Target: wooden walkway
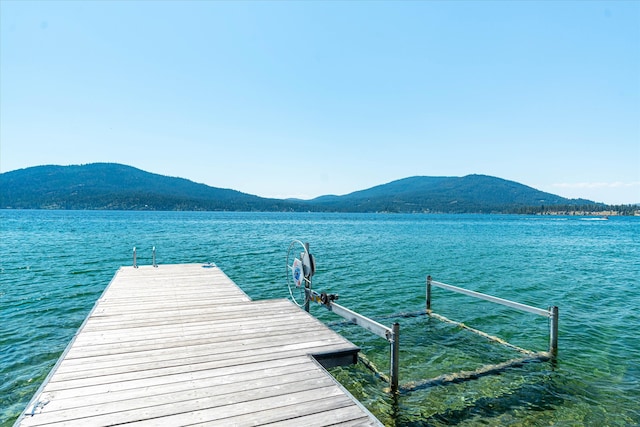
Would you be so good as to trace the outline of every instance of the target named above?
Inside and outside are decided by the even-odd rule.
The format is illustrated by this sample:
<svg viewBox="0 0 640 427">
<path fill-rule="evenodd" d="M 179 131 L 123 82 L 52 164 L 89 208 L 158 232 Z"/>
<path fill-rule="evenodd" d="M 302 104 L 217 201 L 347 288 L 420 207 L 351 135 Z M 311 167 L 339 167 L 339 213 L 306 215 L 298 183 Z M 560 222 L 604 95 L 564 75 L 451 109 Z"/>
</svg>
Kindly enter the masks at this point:
<svg viewBox="0 0 640 427">
<path fill-rule="evenodd" d="M 312 426 L 373 426 L 381 424 L 329 375 L 311 355 L 320 355 L 324 365 L 354 362 L 359 349 L 287 300 L 252 301 L 217 267 L 206 268 L 200 264 L 175 265 L 121 267 L 25 412 L 15 424 L 20 426 L 61 425 L 95 426 L 128 423 L 138 426 L 218 425 L 229 426 L 267 425 Z"/>
</svg>

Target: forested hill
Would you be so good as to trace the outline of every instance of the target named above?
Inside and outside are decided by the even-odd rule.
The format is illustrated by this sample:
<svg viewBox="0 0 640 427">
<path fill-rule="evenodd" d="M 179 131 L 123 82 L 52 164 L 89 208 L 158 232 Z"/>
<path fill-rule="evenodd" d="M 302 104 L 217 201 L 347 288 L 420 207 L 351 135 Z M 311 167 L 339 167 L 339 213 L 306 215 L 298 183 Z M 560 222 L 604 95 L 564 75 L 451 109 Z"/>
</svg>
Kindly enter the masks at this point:
<svg viewBox="0 0 640 427">
<path fill-rule="evenodd" d="M 267 199 L 233 190 L 217 188 L 193 182 L 186 179 L 164 176 L 146 172 L 130 166 L 107 163 L 96 163 L 78 166 L 39 166 L 0 174 L 0 208 L 62 209 L 149 210 L 224 210 L 243 211 L 262 210 L 266 211 L 289 209 L 293 203 L 274 199 Z"/>
<path fill-rule="evenodd" d="M 556 207 L 565 210 L 572 210 L 578 206 L 591 207 L 599 205 L 592 201 L 581 199 L 569 199 L 537 190 L 519 183 L 485 175 L 469 175 L 462 177 L 430 177 L 422 176 L 410 177 L 343 196 L 323 196 L 312 201 L 316 204 L 339 212 L 345 209 L 359 211 L 379 211 L 402 212 L 418 211 L 439 212 L 528 213 L 535 212 L 544 207 Z"/>
<path fill-rule="evenodd" d="M 106 163 L 96 163 L 76 166 L 38 166 L 0 174 L 0 209 L 93 209 L 138 210 L 277 211 L 370 212 L 531 213 L 550 208 L 571 210 L 579 208 L 602 209 L 604 205 L 581 199 L 569 199 L 543 192 L 515 182 L 483 175 L 470 175 L 463 177 L 412 177 L 341 196 L 324 196 L 311 200 L 293 200 L 267 199 L 233 190 L 212 187 L 185 179 L 149 173 L 126 165 Z"/>
</svg>

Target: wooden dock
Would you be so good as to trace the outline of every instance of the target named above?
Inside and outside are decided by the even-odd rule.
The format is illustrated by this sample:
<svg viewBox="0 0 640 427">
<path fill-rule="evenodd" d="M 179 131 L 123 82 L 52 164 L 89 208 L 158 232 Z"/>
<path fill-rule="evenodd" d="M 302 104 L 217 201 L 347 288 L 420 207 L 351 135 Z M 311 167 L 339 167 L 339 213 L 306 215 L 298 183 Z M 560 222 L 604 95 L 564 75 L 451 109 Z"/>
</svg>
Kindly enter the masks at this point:
<svg viewBox="0 0 640 427">
<path fill-rule="evenodd" d="M 286 299 L 254 302 L 217 267 L 199 264 L 121 267 L 25 411 L 17 421 L 15 426 L 66 425 L 91 426 L 124 424 L 173 426 L 184 425 L 208 425 L 241 426 L 268 424 L 298 426 L 377 426 L 381 423 L 332 378 L 321 365 L 328 366 L 355 362 L 358 348 Z"/>
</svg>

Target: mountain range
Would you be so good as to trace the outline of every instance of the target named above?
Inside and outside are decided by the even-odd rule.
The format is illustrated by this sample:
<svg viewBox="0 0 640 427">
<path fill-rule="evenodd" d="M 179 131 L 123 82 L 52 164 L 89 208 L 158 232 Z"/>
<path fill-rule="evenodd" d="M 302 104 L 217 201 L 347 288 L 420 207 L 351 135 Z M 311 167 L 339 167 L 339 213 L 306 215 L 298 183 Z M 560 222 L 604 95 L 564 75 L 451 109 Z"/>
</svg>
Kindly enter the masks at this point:
<svg viewBox="0 0 640 427">
<path fill-rule="evenodd" d="M 341 196 L 329 195 L 309 200 L 264 198 L 230 189 L 216 188 L 185 179 L 154 174 L 126 165 L 111 163 L 94 163 L 82 165 L 62 166 L 46 165 L 0 173 L 0 209 L 69 209 L 142 210 L 265 211 L 374 212 L 511 213 L 538 213 L 546 209 L 561 210 L 602 210 L 606 205 L 583 199 L 570 199 L 544 192 L 516 182 L 484 175 L 469 175 L 462 177 L 438 177 L 418 176 L 406 178 Z"/>
</svg>

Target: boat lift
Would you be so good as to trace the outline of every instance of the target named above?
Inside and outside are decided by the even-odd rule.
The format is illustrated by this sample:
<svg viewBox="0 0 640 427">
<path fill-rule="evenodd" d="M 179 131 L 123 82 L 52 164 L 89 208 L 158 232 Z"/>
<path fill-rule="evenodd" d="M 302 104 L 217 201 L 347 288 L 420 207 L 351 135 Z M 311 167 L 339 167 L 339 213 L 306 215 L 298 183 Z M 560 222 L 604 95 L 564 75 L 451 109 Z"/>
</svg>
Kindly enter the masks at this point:
<svg viewBox="0 0 640 427">
<path fill-rule="evenodd" d="M 523 353 L 523 357 L 496 364 L 485 365 L 473 371 L 463 371 L 452 374 L 445 374 L 438 377 L 399 385 L 399 360 L 400 326 L 397 321 L 389 327 L 340 305 L 335 302 L 339 296 L 335 294 L 320 293 L 312 289 L 312 279 L 316 268 L 315 259 L 309 251 L 309 244 L 294 239 L 290 244 L 287 256 L 287 282 L 292 301 L 309 312 L 309 306 L 312 301 L 324 306 L 330 311 L 388 341 L 390 345 L 390 372 L 388 376 L 380 372 L 365 358 L 359 356 L 366 366 L 389 384 L 391 393 L 409 392 L 433 385 L 463 381 L 501 372 L 508 368 L 522 365 L 526 362 L 555 360 L 558 352 L 558 306 L 552 306 L 546 310 L 489 295 L 434 281 L 430 275 L 426 278 L 426 310 L 413 313 L 393 315 L 385 317 L 401 317 L 426 315 L 444 322 L 451 323 L 478 335 Z M 549 340 L 549 350 L 545 352 L 535 352 L 518 347 L 499 338 L 432 312 L 432 287 L 437 287 L 509 307 L 513 309 L 546 317 L 550 319 Z"/>
</svg>

